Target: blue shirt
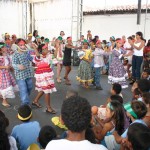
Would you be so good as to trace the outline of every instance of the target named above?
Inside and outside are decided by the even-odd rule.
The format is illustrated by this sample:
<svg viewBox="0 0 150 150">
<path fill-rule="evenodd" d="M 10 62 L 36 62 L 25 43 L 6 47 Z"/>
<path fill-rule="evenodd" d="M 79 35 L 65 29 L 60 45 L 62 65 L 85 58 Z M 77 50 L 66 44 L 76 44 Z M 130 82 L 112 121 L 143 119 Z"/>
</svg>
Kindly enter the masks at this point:
<svg viewBox="0 0 150 150">
<path fill-rule="evenodd" d="M 130 124 L 136 123 L 140 123 L 145 125 L 146 126 L 147 126 L 145 122 L 144 121 L 140 119 L 136 119 L 135 121 Z M 121 137 L 126 138 L 127 136 L 128 129 L 126 129 L 126 130 L 121 136 Z"/>
<path fill-rule="evenodd" d="M 34 122 L 29 122 L 23 123 L 19 125 L 17 125 L 13 128 L 12 133 L 11 135 L 15 138 L 20 147 L 21 150 L 27 150 L 27 149 L 29 146 L 30 145 L 33 143 L 37 143 L 37 139 L 39 135 L 40 130 L 40 126 L 38 122 L 36 121 L 32 121 Z"/>
</svg>

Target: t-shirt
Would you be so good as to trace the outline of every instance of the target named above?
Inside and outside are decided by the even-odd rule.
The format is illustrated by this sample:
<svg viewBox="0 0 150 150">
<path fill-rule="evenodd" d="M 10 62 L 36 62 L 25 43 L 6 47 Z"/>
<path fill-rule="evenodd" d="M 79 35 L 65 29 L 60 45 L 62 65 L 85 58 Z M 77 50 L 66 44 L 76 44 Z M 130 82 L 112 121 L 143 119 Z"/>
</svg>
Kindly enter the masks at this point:
<svg viewBox="0 0 150 150">
<path fill-rule="evenodd" d="M 145 125 L 146 126 L 147 126 L 145 122 L 143 120 L 139 119 L 136 120 L 130 124 L 136 123 L 140 123 Z M 126 138 L 127 136 L 128 129 L 126 129 L 126 130 L 121 136 L 121 137 Z"/>
<path fill-rule="evenodd" d="M 23 150 L 27 150 L 27 149 L 29 146 L 30 145 L 33 143 L 37 143 L 37 139 L 40 131 L 40 126 L 38 122 L 36 121 L 32 121 L 34 122 L 29 122 L 23 123 L 19 125 L 17 125 L 13 128 L 11 136 L 12 135 L 16 140 L 18 144 L 19 142 L 20 149 Z"/>
<path fill-rule="evenodd" d="M 77 141 L 71 141 L 64 139 L 59 139 L 61 140 L 56 140 L 50 141 L 46 147 L 46 149 L 44 150 L 62 150 L 60 149 L 65 150 L 107 150 L 107 148 L 106 148 L 102 145 L 98 144 L 94 144 L 88 141 L 89 140 Z"/>
</svg>

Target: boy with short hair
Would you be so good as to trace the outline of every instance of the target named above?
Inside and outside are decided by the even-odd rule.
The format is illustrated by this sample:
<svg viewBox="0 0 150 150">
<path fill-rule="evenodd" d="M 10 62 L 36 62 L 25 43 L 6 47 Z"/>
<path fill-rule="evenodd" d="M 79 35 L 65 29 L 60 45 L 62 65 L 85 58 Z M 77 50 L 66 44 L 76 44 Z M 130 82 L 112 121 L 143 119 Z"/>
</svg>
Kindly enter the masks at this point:
<svg viewBox="0 0 150 150">
<path fill-rule="evenodd" d="M 106 150 L 108 149 L 99 144 L 93 144 L 86 140 L 85 139 L 85 132 L 89 125 L 92 117 L 91 112 L 91 107 L 88 101 L 84 98 L 77 96 L 75 97 L 71 97 L 65 100 L 63 103 L 61 110 L 61 115 L 62 121 L 66 126 L 68 129 L 67 137 L 66 139 L 54 140 L 48 143 L 48 144 L 45 150 L 53 149 L 58 150 L 62 149 L 65 150 L 87 150 L 85 149 L 92 150 Z"/>
</svg>

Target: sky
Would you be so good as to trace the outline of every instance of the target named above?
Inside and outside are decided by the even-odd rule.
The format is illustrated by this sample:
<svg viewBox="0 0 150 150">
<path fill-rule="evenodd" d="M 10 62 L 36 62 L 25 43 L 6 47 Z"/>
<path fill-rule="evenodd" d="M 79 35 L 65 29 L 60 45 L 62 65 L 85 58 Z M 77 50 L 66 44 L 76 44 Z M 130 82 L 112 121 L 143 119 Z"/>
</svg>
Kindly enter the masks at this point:
<svg viewBox="0 0 150 150">
<path fill-rule="evenodd" d="M 138 1 L 139 0 L 83 0 L 84 11 L 88 9 L 90 10 L 90 9 L 94 10 L 92 9 L 104 9 L 106 6 L 106 8 L 119 6 L 126 5 L 137 5 Z M 148 4 L 150 4 L 150 0 L 141 0 L 142 1 L 142 5 L 145 5 L 147 1 L 148 1 Z"/>
</svg>

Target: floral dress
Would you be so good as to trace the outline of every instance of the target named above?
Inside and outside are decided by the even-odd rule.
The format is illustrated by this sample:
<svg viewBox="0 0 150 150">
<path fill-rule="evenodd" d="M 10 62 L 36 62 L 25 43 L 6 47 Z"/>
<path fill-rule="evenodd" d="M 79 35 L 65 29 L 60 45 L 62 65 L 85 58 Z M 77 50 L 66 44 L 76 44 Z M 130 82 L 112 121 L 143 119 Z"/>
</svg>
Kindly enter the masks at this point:
<svg viewBox="0 0 150 150">
<path fill-rule="evenodd" d="M 10 71 L 11 70 L 5 69 L 0 69 L 0 97 L 4 98 L 2 99 L 11 98 L 15 98 L 15 96 L 14 92 L 20 91 L 19 90 L 15 80 Z M 7 66 L 11 65 L 11 62 L 9 57 L 7 56 L 0 56 L 0 66 Z"/>
<path fill-rule="evenodd" d="M 126 72 L 123 65 L 122 60 L 121 62 L 122 55 L 126 53 L 125 51 L 121 49 L 119 50 L 114 49 L 112 52 L 112 63 L 110 65 L 109 70 L 108 83 L 114 84 L 115 83 L 119 83 L 122 87 L 123 88 L 127 88 L 128 86 L 126 82 L 127 73 Z"/>
<path fill-rule="evenodd" d="M 89 60 L 92 59 L 93 56 L 92 51 L 93 50 L 87 49 L 83 58 L 82 57 L 82 61 L 80 63 L 78 70 L 77 80 L 80 82 L 85 83 L 86 82 L 91 83 L 93 81 L 92 72 L 91 64 L 87 61 L 85 60 Z"/>
</svg>

